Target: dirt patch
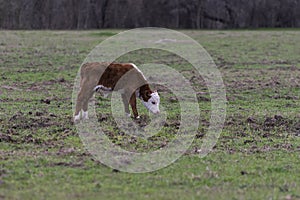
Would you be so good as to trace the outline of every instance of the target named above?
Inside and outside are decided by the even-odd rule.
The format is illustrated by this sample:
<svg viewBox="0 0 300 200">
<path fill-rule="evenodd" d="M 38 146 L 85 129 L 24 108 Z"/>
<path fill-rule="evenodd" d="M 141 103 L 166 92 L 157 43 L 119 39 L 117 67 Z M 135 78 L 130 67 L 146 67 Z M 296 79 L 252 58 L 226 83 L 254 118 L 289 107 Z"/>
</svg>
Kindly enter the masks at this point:
<svg viewBox="0 0 300 200">
<path fill-rule="evenodd" d="M 250 116 L 246 118 L 246 116 L 234 115 L 236 116 L 227 116 L 225 124 L 225 129 L 226 129 L 233 133 L 232 137 L 249 137 L 249 135 L 265 138 L 284 138 L 288 135 L 296 136 L 300 136 L 300 119 L 296 118 L 289 118 L 281 115 L 267 116 L 262 117 L 258 116 Z M 249 140 L 245 143 L 251 143 Z"/>
<path fill-rule="evenodd" d="M 12 90 L 21 91 L 23 90 L 19 88 L 14 86 L 4 85 L 0 87 L 7 90 Z M 0 94 L 1 94 L 1 93 L 0 92 Z"/>
<path fill-rule="evenodd" d="M 36 112 L 28 112 L 27 114 L 20 112 L 18 112 L 11 117 L 8 121 L 11 126 L 12 129 L 32 129 L 37 127 L 41 128 L 40 127 L 44 128 L 49 126 L 58 125 L 60 124 L 56 124 L 52 121 L 50 116 L 49 113 L 47 113 L 39 111 L 34 111 Z"/>
<path fill-rule="evenodd" d="M 64 167 L 79 168 L 80 168 L 84 167 L 84 163 L 82 162 L 75 162 L 77 163 L 69 162 L 58 162 L 54 163 L 51 163 L 46 166 L 53 167 L 59 166 Z"/>
<path fill-rule="evenodd" d="M 72 84 L 64 78 L 58 78 L 56 79 L 49 80 L 47 81 L 37 82 L 30 84 L 26 91 L 38 91 L 45 90 L 50 87 L 53 87 L 55 85 L 59 85 L 57 84 L 64 86 L 62 87 L 71 88 Z"/>
<path fill-rule="evenodd" d="M 264 122 L 263 126 L 265 127 L 265 130 L 268 130 L 268 128 L 277 127 L 289 124 L 287 120 L 283 117 L 279 115 L 276 115 L 272 117 L 267 117 Z"/>
<path fill-rule="evenodd" d="M 294 100 L 299 100 L 299 97 L 297 96 L 289 95 L 275 94 L 277 95 L 270 96 L 270 98 L 278 100 L 276 99 Z"/>
<path fill-rule="evenodd" d="M 13 139 L 12 139 L 11 135 L 2 133 L 0 131 L 0 142 L 8 142 L 12 143 L 16 141 Z"/>
<path fill-rule="evenodd" d="M 289 143 L 276 143 L 278 144 L 271 145 L 267 145 L 259 146 L 255 144 L 253 145 L 249 148 L 245 148 L 244 151 L 247 153 L 264 153 L 279 150 L 293 151 L 297 150 L 293 144 Z"/>
<path fill-rule="evenodd" d="M 286 118 L 280 115 L 275 115 L 271 117 L 265 117 L 263 121 L 261 119 L 257 119 L 254 117 L 249 117 L 246 121 L 250 126 L 252 128 L 255 130 L 261 130 L 265 132 L 272 132 L 272 131 L 280 129 L 288 133 L 296 134 L 296 135 L 300 134 L 299 132 L 300 126 L 300 121 L 296 119 L 293 120 L 291 119 Z"/>
<path fill-rule="evenodd" d="M 30 111 L 26 113 L 19 111 L 3 122 L 2 127 L 1 125 L 2 132 L 0 135 L 0 141 L 12 143 L 24 143 L 43 144 L 51 146 L 55 144 L 60 145 L 60 141 L 64 138 L 70 135 L 74 135 L 74 131 L 68 126 L 72 125 L 68 123 L 70 119 L 65 119 L 57 117 L 54 113 L 49 113 L 44 110 L 39 111 Z M 66 123 L 61 123 L 63 121 Z"/>
<path fill-rule="evenodd" d="M 278 88 L 287 87 L 289 88 L 294 87 L 298 87 L 300 86 L 298 81 L 294 81 L 298 78 L 295 77 L 300 77 L 300 69 L 295 69 L 291 72 L 285 68 L 274 68 L 276 69 L 270 68 L 272 69 L 258 69 L 260 70 L 254 69 L 232 69 L 224 71 L 223 72 L 224 83 L 225 83 L 227 90 L 246 90 L 244 89 L 251 90 L 257 89 Z"/>
</svg>

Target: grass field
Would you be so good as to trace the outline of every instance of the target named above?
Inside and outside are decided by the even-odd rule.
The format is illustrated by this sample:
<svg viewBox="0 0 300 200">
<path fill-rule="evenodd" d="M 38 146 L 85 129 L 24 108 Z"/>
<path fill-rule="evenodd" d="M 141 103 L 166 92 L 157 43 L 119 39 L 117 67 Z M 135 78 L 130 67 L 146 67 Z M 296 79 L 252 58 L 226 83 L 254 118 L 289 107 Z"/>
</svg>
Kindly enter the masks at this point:
<svg viewBox="0 0 300 200">
<path fill-rule="evenodd" d="M 74 80 L 81 64 L 90 51 L 103 40 L 119 32 L 115 30 L 89 31 L 0 31 L 0 199 L 190 199 L 300 199 L 300 34 L 300 30 L 290 30 L 277 29 L 258 31 L 181 31 L 200 43 L 211 55 L 223 76 L 228 98 L 227 118 L 224 129 L 213 151 L 203 159 L 198 158 L 197 152 L 209 125 L 210 109 L 210 98 L 202 79 L 191 79 L 198 96 L 201 113 L 201 121 L 195 140 L 185 155 L 168 167 L 155 172 L 140 174 L 123 173 L 103 165 L 94 159 L 84 147 L 77 133 L 72 120 L 72 92 Z M 169 118 L 162 132 L 148 141 L 137 137 L 126 136 L 116 129 L 111 116 L 109 102 L 98 97 L 97 110 L 99 119 L 113 142 L 132 151 L 150 151 L 163 146 L 175 136 L 178 123 L 178 105 L 167 89 L 161 92 L 161 100 L 169 112 Z M 186 77 L 191 78 L 192 74 L 181 60 L 174 56 L 154 51 L 152 53 L 140 51 L 127 55 L 123 59 L 136 63 L 156 61 L 157 55 L 163 60 L 170 61 L 175 69 L 182 72 Z M 142 123 L 147 122 L 148 116 L 139 104 L 142 114 Z"/>
</svg>

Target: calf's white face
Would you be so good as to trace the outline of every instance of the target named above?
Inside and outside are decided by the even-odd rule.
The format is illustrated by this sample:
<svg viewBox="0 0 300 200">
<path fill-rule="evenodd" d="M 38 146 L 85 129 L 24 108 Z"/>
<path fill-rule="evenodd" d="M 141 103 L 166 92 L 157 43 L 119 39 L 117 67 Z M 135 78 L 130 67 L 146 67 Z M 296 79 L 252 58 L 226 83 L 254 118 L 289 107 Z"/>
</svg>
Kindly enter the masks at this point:
<svg viewBox="0 0 300 200">
<path fill-rule="evenodd" d="M 151 95 L 151 96 L 148 101 L 144 101 L 142 98 L 142 101 L 143 105 L 151 112 L 155 114 L 156 114 L 160 113 L 159 106 L 160 102 L 160 98 L 158 94 L 158 92 L 153 92 Z"/>
</svg>

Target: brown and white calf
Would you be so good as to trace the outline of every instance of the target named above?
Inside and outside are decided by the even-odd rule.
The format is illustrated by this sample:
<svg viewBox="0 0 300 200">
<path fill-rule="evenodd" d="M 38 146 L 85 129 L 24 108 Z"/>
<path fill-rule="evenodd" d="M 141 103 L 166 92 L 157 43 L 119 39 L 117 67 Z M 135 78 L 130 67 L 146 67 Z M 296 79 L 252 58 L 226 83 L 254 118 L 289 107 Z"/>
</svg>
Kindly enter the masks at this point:
<svg viewBox="0 0 300 200">
<path fill-rule="evenodd" d="M 139 118 L 139 117 L 136 105 L 136 97 L 140 98 L 144 106 L 150 111 L 155 114 L 160 113 L 159 108 L 160 98 L 157 92 L 151 90 L 148 83 L 146 79 L 142 73 L 134 64 L 128 63 L 101 63 L 95 62 L 93 63 L 87 63 L 82 66 L 80 74 L 81 78 L 80 86 L 80 90 L 77 97 L 76 107 L 74 119 L 76 121 L 80 120 L 81 118 L 88 119 L 88 105 L 89 99 L 93 96 L 94 92 L 100 91 L 107 92 L 117 91 L 121 93 L 122 99 L 127 116 L 130 116 L 129 103 L 133 112 L 134 118 Z"/>
</svg>

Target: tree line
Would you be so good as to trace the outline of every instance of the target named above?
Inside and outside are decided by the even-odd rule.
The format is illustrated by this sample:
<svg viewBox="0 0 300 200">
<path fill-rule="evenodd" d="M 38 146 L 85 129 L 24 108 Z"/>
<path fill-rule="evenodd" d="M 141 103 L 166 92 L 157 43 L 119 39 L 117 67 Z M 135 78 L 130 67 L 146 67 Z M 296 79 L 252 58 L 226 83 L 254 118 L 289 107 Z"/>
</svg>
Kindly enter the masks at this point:
<svg viewBox="0 0 300 200">
<path fill-rule="evenodd" d="M 300 27 L 300 0 L 0 0 L 0 29 L 83 29 L 116 28 L 157 27 L 199 29 L 259 28 L 260 27 Z"/>
</svg>

